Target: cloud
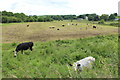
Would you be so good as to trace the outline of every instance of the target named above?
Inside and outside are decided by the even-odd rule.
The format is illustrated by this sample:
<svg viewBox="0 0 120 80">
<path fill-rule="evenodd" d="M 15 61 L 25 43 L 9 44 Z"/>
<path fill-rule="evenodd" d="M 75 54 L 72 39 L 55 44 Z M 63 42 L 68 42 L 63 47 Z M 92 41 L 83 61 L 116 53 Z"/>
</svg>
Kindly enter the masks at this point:
<svg viewBox="0 0 120 80">
<path fill-rule="evenodd" d="M 119 0 L 118 7 L 118 16 L 120 16 L 120 2 Z"/>
<path fill-rule="evenodd" d="M 76 15 L 88 13 L 95 13 L 100 14 L 104 13 L 108 14 L 113 13 L 118 11 L 118 1 L 120 0 L 2 0 L 0 4 L 1 5 L 0 7 L 0 11 L 7 10 L 5 11 L 10 11 L 15 13 L 16 12 L 22 12 L 28 15 L 52 15 L 69 14 L 76 14 Z"/>
<path fill-rule="evenodd" d="M 75 10 L 75 13 L 78 14 L 91 13 L 95 13 L 99 14 L 108 13 L 108 14 L 113 13 L 118 11 L 118 5 L 117 7 L 118 3 L 119 0 L 69 0 L 69 5 L 67 6 L 71 7 L 72 10 Z"/>
</svg>

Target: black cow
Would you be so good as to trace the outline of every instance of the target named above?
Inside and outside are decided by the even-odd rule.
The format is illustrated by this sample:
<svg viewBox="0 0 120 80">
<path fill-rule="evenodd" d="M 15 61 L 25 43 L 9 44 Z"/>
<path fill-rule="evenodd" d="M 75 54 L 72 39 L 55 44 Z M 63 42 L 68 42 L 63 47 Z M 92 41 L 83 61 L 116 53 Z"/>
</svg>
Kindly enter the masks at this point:
<svg viewBox="0 0 120 80">
<path fill-rule="evenodd" d="M 16 57 L 18 52 L 21 51 L 24 55 L 23 50 L 28 50 L 29 48 L 32 52 L 33 49 L 32 48 L 34 44 L 32 43 L 34 42 L 24 42 L 26 43 L 22 43 L 17 46 L 14 52 L 14 57 Z"/>
<path fill-rule="evenodd" d="M 29 25 L 26 26 L 29 27 Z"/>
<path fill-rule="evenodd" d="M 93 28 L 98 28 L 95 26 L 93 26 Z"/>
<path fill-rule="evenodd" d="M 61 29 L 56 29 L 59 30 Z"/>
<path fill-rule="evenodd" d="M 63 27 L 66 25 L 62 24 Z"/>
</svg>

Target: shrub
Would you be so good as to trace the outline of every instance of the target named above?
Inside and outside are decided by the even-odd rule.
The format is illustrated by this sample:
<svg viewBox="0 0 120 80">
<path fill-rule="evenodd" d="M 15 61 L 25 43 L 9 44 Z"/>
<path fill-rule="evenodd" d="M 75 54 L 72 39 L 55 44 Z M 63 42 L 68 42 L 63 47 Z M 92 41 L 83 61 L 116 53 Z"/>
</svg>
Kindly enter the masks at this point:
<svg viewBox="0 0 120 80">
<path fill-rule="evenodd" d="M 105 20 L 103 19 L 102 19 L 97 23 L 100 24 L 104 24 Z"/>
</svg>

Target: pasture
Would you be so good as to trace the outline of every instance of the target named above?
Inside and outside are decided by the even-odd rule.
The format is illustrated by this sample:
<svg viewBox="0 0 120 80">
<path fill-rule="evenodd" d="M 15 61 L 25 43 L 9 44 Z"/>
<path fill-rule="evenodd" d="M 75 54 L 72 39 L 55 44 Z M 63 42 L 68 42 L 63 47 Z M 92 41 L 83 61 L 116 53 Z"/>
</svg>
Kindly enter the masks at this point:
<svg viewBox="0 0 120 80">
<path fill-rule="evenodd" d="M 118 33 L 118 28 L 116 27 L 103 25 L 93 24 L 92 22 L 80 21 L 82 22 L 78 21 L 72 21 L 74 22 L 66 21 L 56 21 L 52 22 L 33 22 L 29 23 L 9 24 L 4 25 L 3 23 L 2 31 L 3 31 L 2 35 L 3 43 L 6 42 L 10 43 L 11 42 L 22 42 L 31 40 L 32 41 L 42 41 L 59 40 L 69 39 L 80 38 L 93 36 L 100 35 L 104 35 L 109 34 Z M 98 27 L 95 29 L 93 29 L 92 25 L 96 25 Z M 74 25 L 68 25 L 68 23 L 70 24 L 74 24 Z M 62 27 L 62 25 L 63 24 L 66 26 Z M 78 25 L 77 26 L 75 25 L 77 22 Z M 26 26 L 29 24 L 29 27 Z M 54 27 L 55 28 L 50 28 L 50 27 Z M 90 25 L 87 25 L 88 24 Z M 57 30 L 58 29 L 60 30 Z"/>
<path fill-rule="evenodd" d="M 2 48 L 2 77 L 5 78 L 117 78 L 118 76 L 118 28 L 113 26 L 106 25 L 102 25 L 94 24 L 91 22 L 83 22 L 75 21 L 71 22 L 67 21 L 55 21 L 53 22 L 34 22 L 28 23 L 10 24 L 6 24 L 2 26 L 2 35 L 3 39 Z M 70 63 L 76 62 L 76 61 L 89 56 L 93 56 L 96 60 L 92 69 L 86 69 L 80 73 L 76 73 L 73 69 L 73 68 L 67 65 Z M 22 42 L 26 42 L 27 41 L 33 41 L 34 43 L 33 51 L 27 50 L 24 55 L 19 52 L 17 57 L 15 58 L 13 55 L 13 51 L 18 44 Z M 79 25 L 66 25 L 69 23 L 76 23 Z M 91 28 L 94 25 L 98 26 L 97 27 L 96 29 Z M 64 28 L 61 24 L 65 24 Z M 54 26 L 56 28 L 48 28 Z M 88 23 L 90 26 L 86 25 Z M 29 27 L 26 26 L 29 24 Z"/>
</svg>

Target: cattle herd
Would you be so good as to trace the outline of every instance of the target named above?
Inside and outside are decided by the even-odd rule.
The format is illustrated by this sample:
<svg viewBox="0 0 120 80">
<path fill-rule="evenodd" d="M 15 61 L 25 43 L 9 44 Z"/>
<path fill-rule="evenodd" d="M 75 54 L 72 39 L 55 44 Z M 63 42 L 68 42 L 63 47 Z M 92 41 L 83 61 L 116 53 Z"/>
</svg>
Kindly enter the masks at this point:
<svg viewBox="0 0 120 80">
<path fill-rule="evenodd" d="M 71 24 L 70 23 L 66 24 L 69 26 L 70 25 L 77 25 L 76 26 L 80 24 L 74 23 L 76 24 L 71 23 Z M 56 27 L 54 26 L 50 26 L 49 29 L 54 29 Z M 95 29 L 98 27 L 94 25 L 93 24 L 92 28 Z M 64 24 L 60 25 L 63 27 L 67 26 Z M 89 27 L 90 26 L 87 22 L 87 27 Z M 27 27 L 31 26 L 29 25 L 28 23 Z M 57 30 L 59 30 L 58 28 Z M 81 28 L 80 27 L 80 29 L 81 29 Z"/>
<path fill-rule="evenodd" d="M 64 24 L 60 25 L 63 27 L 72 25 L 73 26 L 77 26 L 81 24 L 75 23 L 67 23 L 66 25 Z M 98 27 L 94 25 L 93 26 L 87 23 L 85 28 L 87 31 L 88 27 L 92 26 L 93 29 L 96 29 Z M 54 26 L 50 26 L 49 29 L 53 29 L 57 27 Z M 61 30 L 59 28 L 55 30 Z M 80 31 L 82 28 L 83 27 L 80 27 Z"/>
</svg>

